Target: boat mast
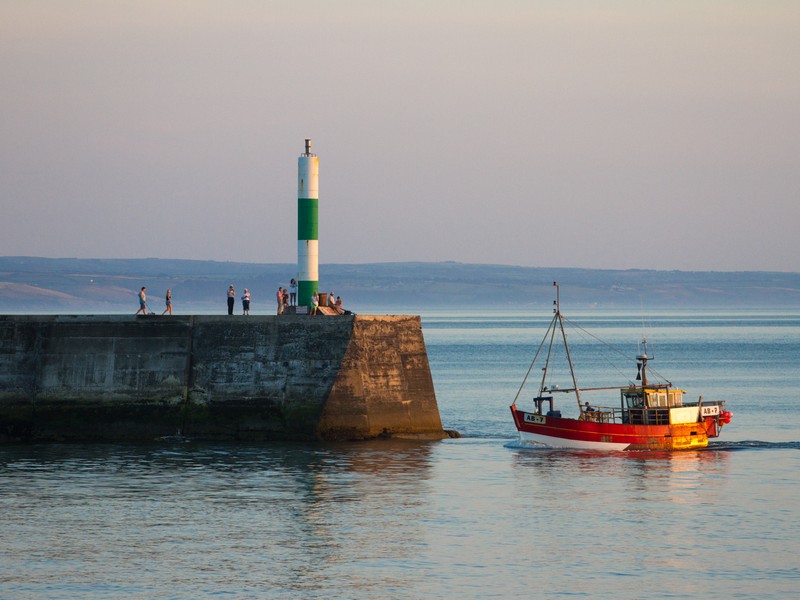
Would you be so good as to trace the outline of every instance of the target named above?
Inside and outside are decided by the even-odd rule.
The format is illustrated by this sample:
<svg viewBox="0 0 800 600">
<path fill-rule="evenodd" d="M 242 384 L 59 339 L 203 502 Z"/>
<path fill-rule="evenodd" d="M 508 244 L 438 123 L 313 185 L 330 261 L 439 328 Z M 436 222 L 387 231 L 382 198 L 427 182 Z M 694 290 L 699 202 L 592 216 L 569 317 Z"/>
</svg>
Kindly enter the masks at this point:
<svg viewBox="0 0 800 600">
<path fill-rule="evenodd" d="M 544 338 L 542 344 L 546 342 L 549 336 L 549 341 L 547 355 L 545 359 L 545 364 L 542 370 L 542 378 L 540 383 L 539 392 L 540 397 L 543 395 L 546 388 L 546 382 L 549 365 L 552 354 L 554 339 L 556 331 L 557 312 L 554 308 L 554 315 L 551 321 Z"/>
<path fill-rule="evenodd" d="M 555 302 L 556 306 L 555 310 L 556 316 L 561 332 L 567 359 L 574 388 L 576 399 L 578 405 L 579 413 L 583 411 L 581 403 L 580 392 L 575 374 L 567 341 L 566 334 L 563 323 L 563 318 L 560 311 L 560 288 L 556 281 L 552 283 L 556 287 L 557 293 L 557 297 Z"/>
</svg>

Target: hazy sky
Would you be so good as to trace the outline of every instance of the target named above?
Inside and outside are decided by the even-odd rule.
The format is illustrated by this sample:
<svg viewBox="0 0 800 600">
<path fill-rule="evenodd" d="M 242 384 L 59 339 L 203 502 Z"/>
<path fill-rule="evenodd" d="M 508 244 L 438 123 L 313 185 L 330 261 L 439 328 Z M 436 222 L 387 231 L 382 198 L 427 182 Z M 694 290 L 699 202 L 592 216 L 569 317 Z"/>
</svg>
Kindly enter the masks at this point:
<svg viewBox="0 0 800 600">
<path fill-rule="evenodd" d="M 307 136 L 320 159 L 320 262 L 327 263 L 421 260 L 566 267 L 800 271 L 800 1 L 584 1 L 557 0 L 246 1 L 0 0 L 0 254 L 58 257 L 153 257 L 295 263 L 297 230 L 296 169 Z"/>
</svg>

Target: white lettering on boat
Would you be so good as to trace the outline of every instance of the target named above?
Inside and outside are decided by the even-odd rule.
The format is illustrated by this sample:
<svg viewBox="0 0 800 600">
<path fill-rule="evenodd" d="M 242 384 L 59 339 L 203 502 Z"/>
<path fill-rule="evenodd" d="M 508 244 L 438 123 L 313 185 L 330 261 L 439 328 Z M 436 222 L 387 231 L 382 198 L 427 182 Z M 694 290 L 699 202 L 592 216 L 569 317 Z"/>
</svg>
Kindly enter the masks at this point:
<svg viewBox="0 0 800 600">
<path fill-rule="evenodd" d="M 545 417 L 541 415 L 531 414 L 526 412 L 524 416 L 524 421 L 528 423 L 532 423 L 543 424 L 545 423 Z"/>
</svg>

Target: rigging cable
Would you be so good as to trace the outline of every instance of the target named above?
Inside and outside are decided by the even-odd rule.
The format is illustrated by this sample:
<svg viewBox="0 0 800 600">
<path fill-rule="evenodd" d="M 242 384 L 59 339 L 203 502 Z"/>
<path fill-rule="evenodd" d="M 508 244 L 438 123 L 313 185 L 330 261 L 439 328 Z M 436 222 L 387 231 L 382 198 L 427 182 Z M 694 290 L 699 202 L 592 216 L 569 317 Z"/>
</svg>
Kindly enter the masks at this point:
<svg viewBox="0 0 800 600">
<path fill-rule="evenodd" d="M 613 346 L 565 317 L 564 320 L 566 322 L 575 329 L 585 334 L 605 346 L 610 350 L 618 354 L 626 360 L 630 360 L 630 356 L 622 351 Z M 662 375 L 649 364 L 648 365 L 648 372 L 671 386 L 672 385 L 670 381 Z M 626 376 L 620 371 L 618 367 L 614 366 L 615 369 L 626 379 L 631 383 L 630 378 Z"/>
<path fill-rule="evenodd" d="M 530 365 L 528 370 L 512 403 L 512 407 L 515 405 L 517 400 L 538 357 L 544 345 L 549 333 L 550 333 L 550 329 L 554 326 L 555 316 L 549 326 L 545 335 L 540 344 Z"/>
<path fill-rule="evenodd" d="M 617 372 L 622 379 L 627 380 L 630 385 L 634 385 L 634 383 L 628 375 L 616 364 L 609 358 L 607 354 L 601 354 L 602 358 L 608 365 L 612 369 Z M 569 325 L 573 326 L 578 334 L 585 334 L 589 337 L 604 344 L 621 355 L 623 355 L 627 361 L 630 357 L 612 347 L 587 331 L 577 326 L 573 323 L 569 321 Z"/>
</svg>

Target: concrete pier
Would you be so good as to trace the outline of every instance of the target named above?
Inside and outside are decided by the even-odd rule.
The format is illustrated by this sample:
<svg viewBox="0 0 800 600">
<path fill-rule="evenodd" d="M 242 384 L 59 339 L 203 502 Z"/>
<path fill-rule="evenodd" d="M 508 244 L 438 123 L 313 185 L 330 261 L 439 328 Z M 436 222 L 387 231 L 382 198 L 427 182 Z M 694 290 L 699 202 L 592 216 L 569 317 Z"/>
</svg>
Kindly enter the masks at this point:
<svg viewBox="0 0 800 600">
<path fill-rule="evenodd" d="M 381 436 L 439 439 L 445 437 L 436 400 L 419 316 L 340 316 L 336 317 L 280 316 L 51 316 L 0 316 L 0 441 L 147 440 L 179 433 L 193 439 L 246 440 L 295 439 L 364 439 Z"/>
</svg>

